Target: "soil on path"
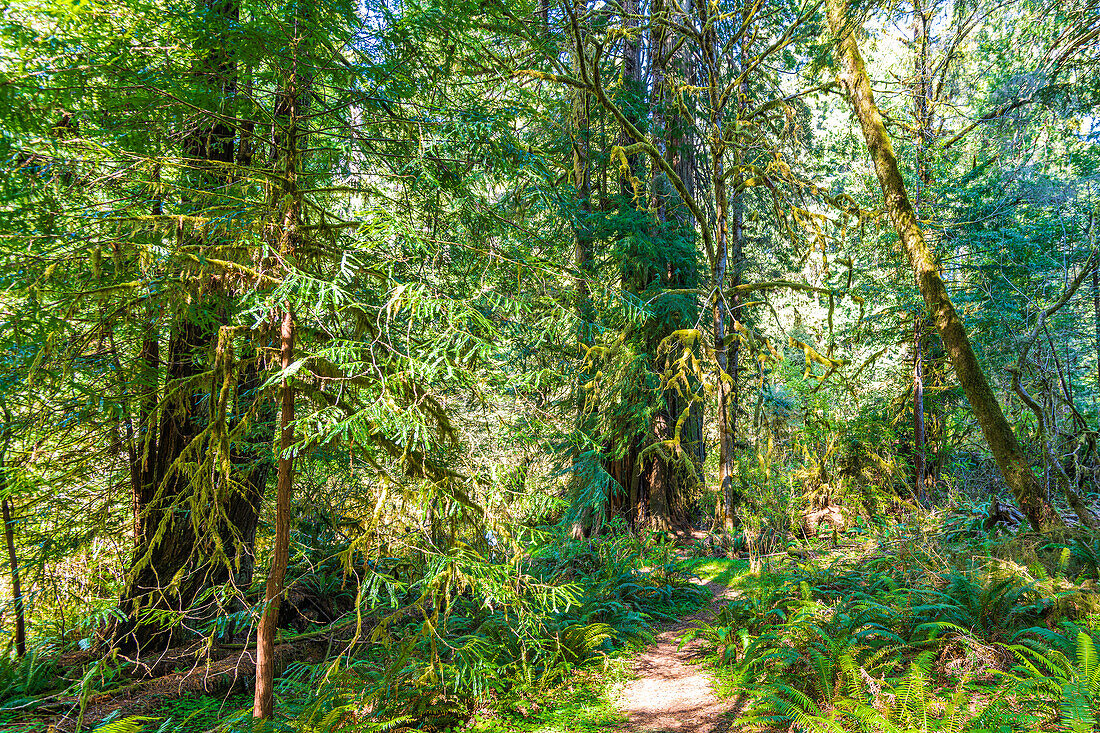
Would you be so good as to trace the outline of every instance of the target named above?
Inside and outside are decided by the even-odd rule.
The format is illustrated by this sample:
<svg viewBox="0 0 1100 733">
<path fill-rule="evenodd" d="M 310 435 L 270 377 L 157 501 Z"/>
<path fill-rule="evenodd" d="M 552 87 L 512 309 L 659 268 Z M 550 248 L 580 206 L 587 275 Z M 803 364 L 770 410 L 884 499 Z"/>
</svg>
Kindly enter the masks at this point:
<svg viewBox="0 0 1100 733">
<path fill-rule="evenodd" d="M 701 641 L 690 642 L 679 649 L 679 637 L 699 619 L 708 620 L 713 617 L 714 608 L 726 595 L 726 588 L 714 582 L 704 583 L 714 596 L 709 608 L 668 627 L 657 636 L 654 643 L 641 654 L 633 668 L 639 679 L 627 683 L 618 695 L 617 706 L 628 718 L 622 730 L 631 732 L 723 733 L 729 729 L 730 722 L 724 714 L 737 709 L 737 703 L 719 700 L 712 690 L 712 679 L 701 664 Z"/>
</svg>

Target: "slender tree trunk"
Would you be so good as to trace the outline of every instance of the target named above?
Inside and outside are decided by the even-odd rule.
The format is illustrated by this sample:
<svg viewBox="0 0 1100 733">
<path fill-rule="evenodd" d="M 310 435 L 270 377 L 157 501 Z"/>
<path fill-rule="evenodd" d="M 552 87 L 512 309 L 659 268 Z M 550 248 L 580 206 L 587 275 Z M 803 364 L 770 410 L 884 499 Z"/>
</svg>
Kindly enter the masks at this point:
<svg viewBox="0 0 1100 733">
<path fill-rule="evenodd" d="M 680 484 L 691 482 L 700 487 L 704 486 L 705 476 L 703 468 L 706 456 L 703 419 L 705 403 L 701 395 L 681 394 L 675 390 L 667 390 L 664 397 L 669 405 L 673 423 L 683 419 L 680 429 L 679 444 L 688 464 L 695 466 L 692 472 L 682 471 L 678 473 Z M 696 147 L 699 142 L 689 115 L 683 115 L 677 104 L 672 120 L 673 134 L 670 138 L 668 149 L 670 165 L 681 181 L 688 196 L 695 197 L 697 165 Z M 681 84 L 697 88 L 699 79 L 697 62 L 692 53 L 692 45 L 685 43 L 677 51 L 675 61 Z M 669 287 L 681 290 L 700 285 L 700 274 L 693 269 L 677 266 L 669 266 Z M 695 222 L 689 209 L 682 200 L 670 213 L 681 226 L 685 236 L 696 237 Z M 694 24 L 690 0 L 680 0 L 683 25 Z M 699 322 L 697 313 L 683 314 L 683 325 L 692 326 Z M 680 493 L 685 496 L 691 487 L 683 486 Z"/>
<path fill-rule="evenodd" d="M 280 386 L 281 399 L 280 426 L 281 433 L 275 516 L 275 534 L 271 563 L 266 581 L 263 611 L 257 633 L 256 680 L 253 713 L 254 718 L 268 719 L 273 711 L 273 684 L 275 672 L 274 646 L 281 598 L 284 591 L 285 576 L 288 564 L 291 501 L 293 489 L 294 460 L 291 451 L 294 441 L 294 389 L 285 375 Z M 280 333 L 280 345 L 281 365 L 284 372 L 291 366 L 293 354 L 295 333 L 293 313 L 288 308 L 283 315 Z"/>
<path fill-rule="evenodd" d="M 22 593 L 18 559 L 14 540 L 15 526 L 11 514 L 10 500 L 5 496 L 0 503 L 2 507 L 2 515 L 9 562 L 15 618 L 15 644 L 18 655 L 22 658 L 26 653 L 26 629 L 24 599 Z M 6 491 L 6 474 L 4 470 L 4 466 L 0 465 L 0 492 Z"/>
<path fill-rule="evenodd" d="M 705 403 L 701 394 L 687 405 L 687 417 L 681 429 L 681 444 L 695 467 L 695 483 L 703 487 L 705 478 L 703 465 L 706 461 L 706 443 L 704 436 L 703 418 Z M 689 119 L 679 119 L 678 126 L 683 129 L 672 148 L 673 155 L 672 167 L 683 183 L 685 193 L 691 197 L 695 196 L 696 155 L 697 135 L 693 129 Z M 678 55 L 679 66 L 685 86 L 698 87 L 698 70 L 689 45 L 683 44 Z M 676 211 L 676 217 L 683 223 L 685 232 L 692 237 L 696 237 L 694 220 L 689 209 L 682 202 Z M 700 275 L 693 273 L 689 281 L 685 278 L 673 283 L 673 287 L 684 288 L 700 285 Z M 672 414 L 678 419 L 683 410 L 681 405 Z M 679 398 L 679 394 L 669 391 L 670 398 Z M 697 315 L 692 313 L 693 323 L 698 322 Z"/>
<path fill-rule="evenodd" d="M 931 133 L 931 84 L 928 56 L 930 15 L 918 0 L 914 7 L 914 42 L 918 45 L 913 93 L 914 113 L 917 129 L 916 151 L 917 169 L 913 202 L 914 216 L 919 224 L 924 196 L 930 177 L 925 159 L 928 140 Z M 913 358 L 913 379 L 912 383 L 913 401 L 914 467 L 914 486 L 917 499 L 921 504 L 927 505 L 927 446 L 925 416 L 924 381 L 924 344 L 925 318 L 924 312 L 914 315 Z"/>
<path fill-rule="evenodd" d="M 838 51 L 838 75 L 849 102 L 859 122 L 883 192 L 887 212 L 916 273 L 919 287 L 962 386 L 1004 477 L 1029 522 L 1038 530 L 1062 524 L 1061 519 L 1045 494 L 1001 409 L 989 383 L 979 364 L 963 325 L 954 308 L 929 248 L 914 215 L 890 140 L 875 102 L 866 70 L 847 11 L 847 0 L 827 0 L 827 17 Z"/>
<path fill-rule="evenodd" d="M 742 284 L 745 265 L 744 240 L 744 222 L 745 194 L 742 186 L 744 179 L 742 170 L 744 143 L 736 129 L 733 133 L 732 145 L 735 169 L 732 173 L 733 192 L 730 198 L 729 265 L 729 288 L 732 293 L 728 298 L 723 292 L 723 300 L 729 307 L 730 329 L 741 316 L 742 294 L 736 289 Z M 744 499 L 734 480 L 738 434 L 738 421 L 741 409 L 741 336 L 730 333 L 726 369 L 729 376 L 729 397 L 726 409 L 728 417 L 728 447 L 731 453 L 726 459 L 730 479 L 726 484 L 724 495 L 729 509 L 734 512 Z M 743 11 L 741 38 L 737 46 L 736 74 L 745 74 L 746 39 L 751 34 L 749 13 L 755 12 L 754 8 L 746 7 Z M 736 118 L 739 126 L 746 110 L 749 88 L 747 77 L 743 77 L 735 96 Z"/>
<path fill-rule="evenodd" d="M 730 197 L 725 161 L 728 145 L 724 123 L 725 103 L 722 96 L 722 53 L 718 37 L 717 18 L 712 16 L 709 4 L 701 3 L 697 8 L 703 31 L 703 71 L 709 99 L 710 174 L 714 190 L 716 215 L 714 227 L 715 261 L 712 281 L 714 289 L 712 311 L 714 348 L 718 369 L 717 402 L 717 424 L 719 443 L 718 476 L 718 493 L 721 503 L 721 519 L 726 531 L 733 531 L 739 497 L 734 480 L 735 466 L 736 413 L 738 396 L 736 383 L 739 357 L 739 342 L 733 334 L 733 317 L 727 291 L 737 293 L 727 286 L 739 284 L 742 257 L 740 200 L 735 201 L 731 227 Z M 742 104 L 743 89 L 737 88 L 737 105 Z M 739 171 L 733 171 L 735 190 Z M 733 273 L 729 272 L 731 255 L 733 259 Z M 734 308 L 738 305 L 734 294 Z"/>
<path fill-rule="evenodd" d="M 574 446 L 573 459 L 574 494 L 579 501 L 584 501 L 584 479 L 592 479 L 589 462 L 582 454 L 593 449 L 593 406 L 590 393 L 591 381 L 595 372 L 588 353 L 593 344 L 592 324 L 594 317 L 589 280 L 593 270 L 593 241 L 590 221 L 592 208 L 590 157 L 590 97 L 586 91 L 576 89 L 572 106 L 571 134 L 572 174 L 575 189 L 574 262 L 574 310 L 577 321 L 576 336 L 584 361 L 578 375 L 574 398 L 577 438 L 585 444 Z M 575 21 L 572 25 L 576 31 L 572 45 L 574 67 L 578 75 L 585 75 L 584 24 L 585 3 L 581 0 L 573 6 Z M 573 536 L 579 538 L 589 536 L 593 519 L 591 502 L 585 502 L 572 528 Z"/>
<path fill-rule="evenodd" d="M 6 458 L 11 439 L 11 432 L 14 426 L 11 412 L 7 405 L 0 401 L 0 411 L 3 421 L 0 425 L 0 494 L 3 498 L 0 502 L 11 578 L 13 603 L 15 614 L 15 642 L 18 655 L 22 658 L 26 652 L 26 631 L 24 599 L 21 587 L 18 559 L 15 544 L 15 527 L 11 512 L 10 500 L 7 494 L 9 490 Z"/>
<path fill-rule="evenodd" d="M 294 459 L 291 451 L 294 443 L 295 392 L 286 372 L 292 363 L 295 344 L 295 323 L 292 303 L 286 302 L 280 328 L 280 364 L 284 374 L 280 387 L 280 451 L 278 460 L 275 517 L 275 534 L 265 590 L 263 610 L 257 633 L 256 681 L 253 710 L 253 718 L 268 719 L 273 713 L 273 685 L 275 673 L 274 647 L 279 611 L 289 557 L 289 538 L 294 475 Z M 276 145 L 274 169 L 282 174 L 272 186 L 272 206 L 276 211 L 282 206 L 277 250 L 284 267 L 293 262 L 299 243 L 303 201 L 299 178 L 302 169 L 301 152 L 307 148 L 305 121 L 311 95 L 312 77 L 305 64 L 300 67 L 301 57 L 309 54 L 308 39 L 309 30 L 303 30 L 304 23 L 308 23 L 311 6 L 307 3 L 294 7 L 292 21 L 295 44 L 292 48 L 292 64 L 288 78 L 276 101 L 273 118 L 284 127 L 275 134 Z"/>
<path fill-rule="evenodd" d="M 913 376 L 912 380 L 913 398 L 914 462 L 914 486 L 917 499 L 922 505 L 927 505 L 926 438 L 924 404 L 923 354 L 922 350 L 923 330 L 923 314 L 914 315 L 913 359 Z"/>
<path fill-rule="evenodd" d="M 1094 352 L 1096 357 L 1097 365 L 1096 384 L 1094 392 L 1094 400 L 1096 404 L 1096 408 L 1098 424 L 1100 424 L 1100 270 L 1094 270 L 1091 277 L 1091 292 L 1093 304 L 1094 328 Z"/>
</svg>

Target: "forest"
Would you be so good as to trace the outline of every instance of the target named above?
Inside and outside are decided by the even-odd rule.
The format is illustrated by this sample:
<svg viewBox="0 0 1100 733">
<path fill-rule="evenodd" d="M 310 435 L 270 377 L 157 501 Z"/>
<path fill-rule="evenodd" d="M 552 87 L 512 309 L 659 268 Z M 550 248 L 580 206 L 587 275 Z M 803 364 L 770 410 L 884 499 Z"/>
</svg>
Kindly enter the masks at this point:
<svg viewBox="0 0 1100 733">
<path fill-rule="evenodd" d="M 997 733 L 1100 730 L 1100 10 L 1094 0 L 8 0 L 0 13 L 0 730 L 39 733 L 295 732 L 579 733 L 598 731 Z"/>
</svg>

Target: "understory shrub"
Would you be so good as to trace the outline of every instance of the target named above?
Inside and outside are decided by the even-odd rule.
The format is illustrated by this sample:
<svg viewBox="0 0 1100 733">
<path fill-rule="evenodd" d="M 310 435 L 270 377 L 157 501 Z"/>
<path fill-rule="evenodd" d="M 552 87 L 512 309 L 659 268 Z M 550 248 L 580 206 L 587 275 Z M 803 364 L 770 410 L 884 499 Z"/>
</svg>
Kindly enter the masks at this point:
<svg viewBox="0 0 1100 733">
<path fill-rule="evenodd" d="M 292 712 L 292 728 L 299 731 L 444 730 L 467 720 L 483 701 L 521 697 L 571 679 L 577 670 L 622 649 L 639 646 L 651 639 L 654 625 L 700 608 L 710 593 L 691 581 L 690 564 L 676 558 L 670 546 L 636 537 L 613 522 L 609 531 L 590 540 L 557 540 L 533 545 L 527 551 L 502 561 L 490 560 L 468 547 L 426 563 L 424 575 L 405 590 L 404 597 L 412 601 L 395 612 L 399 619 L 381 622 L 361 640 L 370 644 L 349 644 L 347 653 L 320 665 L 295 664 L 281 677 L 277 690 L 281 708 Z"/>
</svg>

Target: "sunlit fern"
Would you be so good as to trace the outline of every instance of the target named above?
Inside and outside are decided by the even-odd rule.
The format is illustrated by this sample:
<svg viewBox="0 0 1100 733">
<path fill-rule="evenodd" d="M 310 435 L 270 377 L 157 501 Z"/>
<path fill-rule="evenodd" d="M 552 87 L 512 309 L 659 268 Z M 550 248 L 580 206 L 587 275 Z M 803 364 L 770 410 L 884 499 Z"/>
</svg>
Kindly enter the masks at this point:
<svg viewBox="0 0 1100 733">
<path fill-rule="evenodd" d="M 927 602 L 913 607 L 912 614 L 917 619 L 928 619 L 916 626 L 915 633 L 931 638 L 947 630 L 962 630 L 989 640 L 996 640 L 1007 636 L 1014 630 L 1038 618 L 1045 604 L 1031 583 L 1023 583 L 1011 577 L 998 578 L 988 575 L 979 581 L 969 574 L 954 572 L 945 577 L 946 585 L 942 591 L 932 590 L 920 591 Z"/>
<path fill-rule="evenodd" d="M 937 697 L 929 683 L 932 654 L 925 653 L 914 659 L 904 678 L 895 683 L 886 685 L 872 693 L 860 693 L 836 703 L 848 724 L 846 730 L 858 729 L 870 733 L 958 733 L 988 731 L 988 721 L 996 716 L 998 700 L 976 711 L 970 709 L 973 697 L 964 680 L 945 698 Z"/>
<path fill-rule="evenodd" d="M 1100 669 L 1095 640 L 1086 632 L 1078 630 L 1072 652 L 1067 649 L 1068 643 L 1059 644 L 1060 648 L 1045 647 L 1039 639 L 1052 640 L 1053 634 L 1037 636 L 1010 647 L 1019 661 L 1011 677 L 1020 693 L 1035 697 L 1050 707 L 1062 726 L 1075 733 L 1083 733 L 1096 730 L 1100 723 Z"/>
</svg>

